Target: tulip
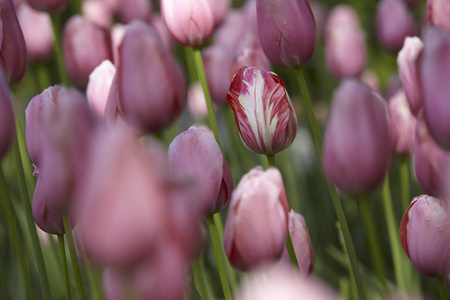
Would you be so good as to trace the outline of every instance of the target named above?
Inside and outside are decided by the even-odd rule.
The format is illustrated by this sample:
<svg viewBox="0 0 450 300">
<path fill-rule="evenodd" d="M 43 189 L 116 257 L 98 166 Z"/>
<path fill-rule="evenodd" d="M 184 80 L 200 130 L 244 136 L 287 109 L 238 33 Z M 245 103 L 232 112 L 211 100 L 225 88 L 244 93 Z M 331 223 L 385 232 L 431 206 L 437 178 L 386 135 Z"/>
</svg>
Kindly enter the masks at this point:
<svg viewBox="0 0 450 300">
<path fill-rule="evenodd" d="M 246 66 L 251 67 L 255 67 L 263 70 L 270 71 L 271 69 L 271 64 L 269 60 L 262 49 L 257 37 L 255 37 L 251 34 L 248 34 L 245 38 L 236 54 L 231 67 L 231 74 L 237 73 L 240 68 Z"/>
<path fill-rule="evenodd" d="M 198 46 L 207 41 L 212 33 L 214 25 L 214 18 L 208 0 L 161 0 L 161 14 L 166 25 L 170 33 L 175 40 L 182 45 L 187 46 Z"/>
<path fill-rule="evenodd" d="M 416 118 L 411 112 L 404 91 L 400 90 L 393 96 L 389 100 L 389 104 L 388 106 L 391 123 L 393 130 L 396 134 L 395 150 L 396 154 L 401 155 L 408 155 L 412 153 L 414 148 L 414 143 L 416 124 Z"/>
<path fill-rule="evenodd" d="M 152 132 L 159 132 L 170 125 L 181 114 L 185 93 L 185 85 L 182 72 L 172 56 L 162 44 L 155 30 L 141 21 L 133 21 L 129 26 L 119 51 L 118 84 L 119 96 L 125 119 L 141 130 Z"/>
<path fill-rule="evenodd" d="M 124 25 L 119 23 L 112 25 L 111 32 L 111 38 L 112 46 L 113 58 L 112 62 L 114 62 L 114 65 L 117 67 L 119 63 L 119 48 L 127 31 L 128 25 Z"/>
<path fill-rule="evenodd" d="M 422 113 L 420 113 L 417 119 L 417 122 L 415 134 L 415 141 L 413 157 L 414 161 L 414 166 L 416 178 L 419 184 L 426 193 L 432 196 L 440 197 L 444 197 L 447 189 L 447 184 L 446 180 L 447 176 L 447 170 L 450 170 L 450 153 L 449 153 L 438 146 L 430 134 Z"/>
<path fill-rule="evenodd" d="M 397 60 L 399 76 L 406 94 L 411 110 L 416 116 L 422 107 L 422 94 L 420 80 L 419 82 L 418 58 L 423 48 L 423 42 L 417 37 L 407 37 L 404 42 L 403 48 L 401 50 L 398 55 Z"/>
<path fill-rule="evenodd" d="M 412 16 L 403 0 L 384 0 L 379 2 L 377 10 L 377 33 L 380 43 L 387 49 L 391 51 L 396 52 L 402 48 L 405 37 L 414 35 L 414 21 Z"/>
<path fill-rule="evenodd" d="M 0 47 L 0 67 L 3 71 L 7 81 L 14 83 L 20 81 L 26 72 L 27 64 L 26 46 L 22 31 L 17 18 L 15 9 L 11 0 L 0 0 Z"/>
<path fill-rule="evenodd" d="M 116 68 L 109 60 L 105 60 L 97 67 L 94 70 L 89 76 L 89 81 L 87 85 L 86 91 L 86 95 L 88 103 L 93 111 L 100 119 L 104 118 L 106 106 L 108 98 L 114 77 L 116 72 Z"/>
<path fill-rule="evenodd" d="M 307 0 L 288 0 L 284 1 L 270 0 L 257 0 L 257 10 L 259 35 L 262 48 L 269 59 L 275 64 L 282 67 L 298 67 L 303 65 L 310 60 L 314 53 L 316 46 L 316 27 L 314 18 L 311 9 Z"/>
<path fill-rule="evenodd" d="M 226 160 L 212 134 L 206 130 L 198 127 L 193 126 L 189 130 L 182 133 L 175 138 L 169 146 L 168 157 L 171 170 L 176 174 L 194 179 L 199 191 L 198 200 L 198 204 L 201 208 L 200 210 L 208 214 L 212 214 L 220 211 L 227 206 L 233 189 L 233 181 L 231 172 Z"/>
<path fill-rule="evenodd" d="M 227 95 L 227 99 L 234 113 L 235 119 L 242 141 L 248 149 L 256 153 L 268 155 L 272 155 L 281 151 L 288 147 L 294 141 L 297 129 L 297 118 L 291 101 L 284 86 L 282 79 L 274 73 L 264 71 L 254 67 L 242 67 L 235 75 L 230 86 L 230 90 Z"/>
<path fill-rule="evenodd" d="M 69 2 L 69 0 L 26 0 L 29 5 L 33 8 L 37 10 L 47 12 L 52 14 L 62 12 L 66 7 Z"/>
<path fill-rule="evenodd" d="M 222 47 L 216 47 L 219 48 L 229 50 L 233 53 L 235 49 L 237 49 L 242 40 L 245 33 L 242 29 L 247 25 L 248 19 L 245 15 L 244 9 L 242 8 L 239 10 L 230 10 L 222 24 L 217 28 L 214 34 L 215 45 L 219 45 Z M 246 4 L 252 3 L 256 4 L 256 1 L 247 1 Z"/>
<path fill-rule="evenodd" d="M 436 28 L 426 28 L 424 35 L 424 47 L 419 68 L 420 78 L 420 82 L 423 94 L 423 110 L 425 119 L 430 133 L 438 144 L 446 149 L 450 149 L 450 121 L 448 117 L 448 112 L 450 109 L 449 97 L 450 99 L 450 87 L 446 79 L 450 77 L 450 58 L 447 54 L 450 50 L 450 34 L 448 31 Z"/>
<path fill-rule="evenodd" d="M 445 0 L 427 0 L 426 15 L 426 25 L 438 27 L 448 30 L 450 30 L 450 20 L 448 17 L 448 13 L 450 9 L 450 3 Z"/>
<path fill-rule="evenodd" d="M 281 174 L 276 168 L 270 168 L 265 172 L 260 167 L 252 169 L 248 174 L 244 175 L 233 193 L 227 217 L 224 233 L 224 248 L 230 262 L 234 266 L 242 270 L 248 270 L 266 262 L 275 261 L 280 258 L 285 246 L 285 240 L 287 232 L 287 214 L 289 206 Z"/>
<path fill-rule="evenodd" d="M 90 22 L 96 25 L 108 28 L 110 27 L 113 21 L 113 12 L 110 7 L 105 1 L 101 0 L 86 0 L 88 1 L 83 1 L 82 6 L 82 15 Z"/>
<path fill-rule="evenodd" d="M 144 21 L 149 21 L 151 17 L 152 8 L 151 1 L 143 0 L 120 0 L 119 3 L 118 9 L 119 16 L 122 22 L 123 23 L 127 24 L 137 19 Z"/>
<path fill-rule="evenodd" d="M 207 108 L 203 91 L 201 84 L 198 82 L 188 87 L 187 98 L 187 105 L 188 111 L 191 117 L 195 120 L 200 120 L 208 117 L 208 113 Z"/>
<path fill-rule="evenodd" d="M 346 194 L 355 195 L 367 194 L 376 188 L 383 180 L 387 171 L 391 154 L 391 135 L 386 102 L 377 93 L 358 81 L 349 79 L 342 82 L 338 89 L 334 93 L 332 106 L 325 136 L 323 154 L 323 163 L 326 176 L 336 187 Z"/>
<path fill-rule="evenodd" d="M 288 229 L 292 242 L 295 254 L 296 255 L 300 271 L 305 277 L 309 277 L 311 275 L 314 268 L 315 258 L 314 250 L 312 244 L 308 231 L 305 220 L 303 216 L 295 212 L 291 209 L 288 215 Z"/>
<path fill-rule="evenodd" d="M 5 156 L 14 140 L 15 136 L 15 121 L 14 114 L 9 91 L 4 78 L 3 72 L 0 69 L 0 159 Z"/>
<path fill-rule="evenodd" d="M 231 0 L 208 0 L 212 13 L 214 21 L 214 26 L 218 26 L 222 23 L 226 16 L 228 12 Z"/>
<path fill-rule="evenodd" d="M 357 77 L 361 74 L 365 67 L 367 58 L 364 34 L 360 27 L 357 15 L 351 7 L 346 5 L 339 5 L 330 12 L 325 28 L 325 55 L 327 66 L 332 76 L 339 80 L 348 77 Z"/>
<path fill-rule="evenodd" d="M 69 76 L 78 86 L 85 86 L 88 81 L 90 73 L 104 60 L 112 60 L 111 41 L 109 33 L 106 29 L 97 26 L 82 17 L 78 15 L 74 15 L 69 19 L 64 28 L 62 45 L 63 43 L 64 61 Z"/>
<path fill-rule="evenodd" d="M 440 199 L 426 195 L 422 195 L 413 199 L 400 224 L 400 239 L 404 250 L 417 270 L 423 274 L 430 277 L 440 277 L 450 272 L 450 257 L 449 252 L 450 246 L 449 223 L 447 213 L 446 203 Z"/>
</svg>

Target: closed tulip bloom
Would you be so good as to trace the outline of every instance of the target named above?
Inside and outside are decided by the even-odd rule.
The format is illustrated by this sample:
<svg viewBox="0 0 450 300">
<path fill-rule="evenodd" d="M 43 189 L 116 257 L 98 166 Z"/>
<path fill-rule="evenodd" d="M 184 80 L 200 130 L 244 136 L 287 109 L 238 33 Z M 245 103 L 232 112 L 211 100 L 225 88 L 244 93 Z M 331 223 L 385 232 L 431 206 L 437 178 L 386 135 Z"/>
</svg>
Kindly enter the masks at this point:
<svg viewBox="0 0 450 300">
<path fill-rule="evenodd" d="M 376 26 L 378 38 L 383 47 L 391 51 L 396 52 L 402 48 L 404 40 L 407 36 L 414 36 L 414 21 L 411 14 L 403 0 L 384 0 L 378 3 Z"/>
<path fill-rule="evenodd" d="M 82 14 L 86 19 L 94 24 L 107 28 L 109 28 L 113 21 L 113 12 L 110 7 L 105 1 L 101 0 L 86 0 L 88 1 L 83 1 L 82 6 Z"/>
<path fill-rule="evenodd" d="M 255 67 L 263 70 L 270 71 L 271 69 L 271 65 L 270 61 L 265 54 L 261 46 L 257 37 L 251 34 L 247 34 L 244 39 L 239 48 L 233 61 L 231 68 L 231 73 L 232 75 L 238 72 L 240 68 L 246 66 L 251 67 Z"/>
<path fill-rule="evenodd" d="M 332 106 L 324 140 L 323 163 L 326 176 L 335 186 L 345 194 L 354 195 L 368 194 L 378 186 L 383 180 L 387 171 L 391 155 L 391 135 L 386 102 L 377 93 L 358 81 L 349 79 L 342 82 L 338 89 L 334 93 Z"/>
<path fill-rule="evenodd" d="M 0 69 L 0 160 L 7 153 L 15 137 L 15 121 L 14 114 L 9 91 L 4 78 L 3 72 Z"/>
<path fill-rule="evenodd" d="M 308 0 L 288 0 L 284 1 L 270 0 L 257 0 L 258 31 L 262 48 L 269 59 L 275 64 L 282 67 L 298 67 L 303 65 L 310 60 L 314 53 L 316 46 L 316 27 L 314 18 Z"/>
<path fill-rule="evenodd" d="M 151 132 L 159 132 L 170 125 L 180 114 L 183 106 L 185 95 L 185 83 L 183 75 L 175 60 L 162 44 L 156 31 L 150 26 L 141 21 L 133 21 L 129 26 L 119 50 L 120 63 L 118 69 L 118 91 L 125 119 L 141 130 Z"/>
<path fill-rule="evenodd" d="M 413 199 L 400 224 L 400 239 L 404 250 L 417 270 L 423 274 L 430 277 L 438 277 L 443 276 L 450 272 L 450 257 L 449 253 L 450 245 L 449 224 L 447 212 L 446 203 L 440 199 L 426 195 L 422 195 Z"/>
<path fill-rule="evenodd" d="M 1 6 L 0 15 L 0 67 L 3 71 L 7 81 L 14 83 L 22 79 L 26 71 L 27 65 L 27 53 L 26 46 L 22 31 L 17 18 L 14 6 L 11 0 L 0 0 L 0 8 Z"/>
<path fill-rule="evenodd" d="M 214 21 L 214 26 L 219 26 L 223 21 L 225 19 L 229 9 L 231 0 L 208 0 L 212 13 Z"/>
<path fill-rule="evenodd" d="M 94 70 L 89 76 L 89 81 L 87 85 L 86 91 L 86 95 L 87 99 L 89 105 L 93 111 L 100 119 L 104 118 L 106 106 L 108 98 L 116 71 L 116 67 L 109 60 L 105 60 L 97 67 Z"/>
<path fill-rule="evenodd" d="M 446 149 L 450 149 L 450 119 L 448 113 L 450 110 L 450 87 L 446 79 L 450 78 L 450 56 L 446 54 L 450 51 L 450 32 L 442 29 L 429 27 L 425 30 L 424 37 L 424 47 L 419 68 L 423 99 L 423 110 L 425 119 L 430 133 L 438 144 Z"/>
<path fill-rule="evenodd" d="M 287 212 L 289 206 L 281 174 L 276 168 L 270 168 L 265 172 L 260 167 L 252 169 L 248 174 L 244 175 L 233 193 L 226 221 L 224 235 L 224 248 L 230 262 L 233 266 L 242 270 L 249 270 L 261 264 L 279 259 L 285 246 L 285 240 L 287 232 Z"/>
<path fill-rule="evenodd" d="M 207 41 L 212 33 L 214 25 L 214 17 L 208 0 L 161 0 L 161 14 L 166 25 L 170 33 L 175 40 L 182 45 L 187 46 L 198 46 Z"/>
<path fill-rule="evenodd" d="M 447 17 L 450 12 L 450 3 L 445 0 L 428 0 L 426 10 L 426 24 L 432 26 L 439 27 L 450 31 L 450 18 Z"/>
<path fill-rule="evenodd" d="M 62 45 L 63 43 L 64 61 L 69 76 L 78 86 L 85 86 L 88 81 L 90 73 L 104 60 L 112 60 L 111 40 L 109 32 L 105 29 L 94 24 L 79 15 L 73 15 L 67 22 L 64 28 Z"/>
<path fill-rule="evenodd" d="M 393 96 L 389 100 L 389 106 L 388 104 L 390 118 L 392 127 L 395 132 L 396 139 L 395 144 L 395 150 L 396 154 L 401 155 L 409 155 L 413 152 L 414 146 L 416 123 L 416 117 L 411 113 L 407 99 L 405 94 L 403 90 L 400 90 Z"/>
<path fill-rule="evenodd" d="M 264 71 L 254 67 L 242 67 L 235 75 L 230 86 L 230 90 L 227 95 L 227 99 L 234 113 L 235 119 L 240 135 L 241 139 L 246 147 L 250 150 L 256 153 L 268 155 L 272 155 L 281 151 L 288 147 L 295 139 L 297 128 L 297 118 L 291 101 L 281 78 L 274 73 Z"/>
<path fill-rule="evenodd" d="M 312 244 L 308 231 L 305 220 L 303 216 L 295 212 L 291 209 L 288 215 L 288 229 L 292 242 L 295 254 L 296 255 L 300 271 L 304 277 L 308 277 L 311 275 L 314 268 L 315 258 L 314 250 Z"/>
<path fill-rule="evenodd" d="M 31 7 L 37 10 L 46 12 L 51 13 L 58 13 L 64 10 L 69 2 L 69 0 L 26 0 Z"/>
<path fill-rule="evenodd" d="M 400 79 L 403 85 L 404 90 L 411 109 L 414 115 L 417 115 L 423 105 L 421 85 L 419 79 L 418 58 L 423 48 L 423 42 L 417 37 L 406 37 L 403 47 L 399 53 L 397 58 L 398 70 Z"/>
<path fill-rule="evenodd" d="M 248 19 L 246 16 L 243 8 L 239 9 L 240 10 L 234 9 L 229 11 L 225 19 L 221 25 L 215 30 L 214 37 L 215 45 L 219 45 L 223 48 L 233 50 L 237 49 L 242 39 L 245 34 L 245 32 L 241 29 L 247 25 Z M 246 4 L 247 5 L 257 1 L 247 1 Z M 255 7 L 256 10 L 256 4 Z"/>
</svg>

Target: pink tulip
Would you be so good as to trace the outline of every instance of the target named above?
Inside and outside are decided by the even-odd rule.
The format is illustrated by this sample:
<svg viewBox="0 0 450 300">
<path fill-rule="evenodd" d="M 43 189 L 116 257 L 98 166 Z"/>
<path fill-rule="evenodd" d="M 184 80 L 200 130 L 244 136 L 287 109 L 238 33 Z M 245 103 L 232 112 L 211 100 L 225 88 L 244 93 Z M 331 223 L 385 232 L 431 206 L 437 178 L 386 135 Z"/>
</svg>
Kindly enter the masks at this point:
<svg viewBox="0 0 450 300">
<path fill-rule="evenodd" d="M 88 81 L 89 75 L 104 59 L 112 60 L 111 41 L 109 33 L 106 29 L 97 26 L 82 17 L 78 15 L 74 15 L 69 19 L 64 28 L 63 37 L 63 48 L 65 65 L 69 76 L 78 86 L 85 86 Z"/>
<path fill-rule="evenodd" d="M 296 255 L 300 271 L 304 277 L 310 277 L 314 268 L 315 258 L 314 250 L 312 244 L 308 231 L 305 220 L 303 216 L 295 212 L 291 209 L 288 215 L 288 229 L 292 242 L 295 254 Z"/>
<path fill-rule="evenodd" d="M 256 153 L 270 155 L 280 152 L 289 146 L 295 138 L 297 127 L 297 118 L 291 101 L 284 86 L 282 79 L 274 73 L 265 71 L 252 67 L 242 67 L 235 75 L 231 84 L 227 99 L 233 110 L 236 122 L 242 141 L 248 149 Z"/>
<path fill-rule="evenodd" d="M 124 25 L 119 23 L 112 25 L 111 32 L 111 39 L 112 45 L 113 59 L 112 61 L 116 67 L 118 66 L 119 62 L 119 48 L 127 31 L 128 25 Z"/>
<path fill-rule="evenodd" d="M 271 71 L 271 62 L 264 53 L 264 52 L 260 45 L 258 37 L 251 34 L 247 34 L 241 44 L 237 51 L 231 67 L 231 75 L 232 75 L 238 72 L 240 68 L 245 66 L 250 67 L 255 67 L 267 71 Z"/>
<path fill-rule="evenodd" d="M 450 31 L 450 18 L 447 17 L 450 12 L 450 3 L 445 0 L 428 0 L 426 10 L 426 24 L 432 26 L 439 27 Z"/>
<path fill-rule="evenodd" d="M 31 7 L 37 10 L 42 11 L 49 13 L 58 13 L 64 10 L 69 2 L 69 0 L 26 0 Z"/>
<path fill-rule="evenodd" d="M 296 67 L 301 66 L 310 60 L 314 53 L 316 46 L 316 30 L 315 21 L 308 0 L 287 0 L 283 1 L 273 0 L 257 0 L 258 29 L 261 45 L 268 58 L 275 64 L 282 67 Z"/>
<path fill-rule="evenodd" d="M 233 266 L 242 270 L 249 270 L 263 263 L 271 261 L 276 261 L 281 255 L 285 246 L 285 240 L 287 232 L 287 214 L 289 206 L 281 174 L 276 168 L 270 168 L 265 172 L 259 167 L 252 169 L 248 174 L 244 175 L 233 193 L 226 221 L 224 235 L 224 248 L 230 262 Z"/>
<path fill-rule="evenodd" d="M 97 67 L 94 70 L 89 76 L 89 81 L 87 85 L 86 91 L 86 95 L 88 103 L 95 114 L 101 119 L 103 119 L 105 114 L 106 106 L 108 98 L 111 88 L 116 71 L 116 67 L 108 60 L 105 60 Z"/>
<path fill-rule="evenodd" d="M 7 81 L 14 83 L 20 81 L 25 74 L 27 67 L 27 57 L 25 41 L 16 14 L 12 0 L 0 0 L 0 8 L 1 6 L 0 15 L 0 67 L 3 71 Z"/>
<path fill-rule="evenodd" d="M 152 6 L 151 1 L 143 0 L 120 0 L 118 7 L 118 13 L 122 23 L 128 24 L 134 20 L 140 20 L 148 22 L 150 20 L 152 11 Z"/>
<path fill-rule="evenodd" d="M 118 85 L 119 96 L 125 119 L 138 128 L 144 131 L 159 132 L 170 125 L 180 114 L 182 109 L 185 95 L 185 82 L 181 71 L 175 60 L 162 44 L 155 30 L 150 26 L 140 21 L 133 21 L 129 26 L 123 41 L 119 50 Z"/>
<path fill-rule="evenodd" d="M 414 146 L 415 133 L 416 125 L 416 118 L 411 112 L 404 92 L 402 89 L 389 99 L 389 104 L 388 106 L 392 129 L 395 134 L 396 138 L 395 145 L 395 153 L 399 155 L 409 155 L 413 152 Z"/>
<path fill-rule="evenodd" d="M 231 172 L 226 160 L 212 134 L 204 129 L 192 126 L 189 130 L 182 133 L 173 140 L 169 147 L 168 157 L 170 166 L 174 173 L 192 179 L 198 187 L 199 192 L 197 204 L 202 212 L 209 214 L 219 212 L 227 206 L 233 189 L 233 181 Z"/>
<path fill-rule="evenodd" d="M 199 81 L 188 88 L 187 97 L 187 105 L 188 111 L 191 117 L 195 120 L 199 120 L 204 119 L 208 117 L 208 113 L 204 95 L 202 87 Z"/>
<path fill-rule="evenodd" d="M 387 105 L 380 95 L 358 81 L 349 79 L 342 82 L 338 89 L 334 93 L 332 106 L 324 140 L 323 157 L 323 163 L 326 176 L 334 185 L 344 193 L 354 195 L 367 194 L 377 187 L 383 180 L 387 171 L 391 155 L 391 138 L 390 125 L 388 117 Z"/>
<path fill-rule="evenodd" d="M 448 231 L 449 225 L 447 214 L 446 201 L 426 195 L 422 195 L 413 199 L 400 224 L 400 239 L 404 250 L 417 270 L 423 274 L 430 277 L 438 277 L 443 276 L 450 272 L 450 236 Z"/>
<path fill-rule="evenodd" d="M 5 156 L 14 140 L 15 136 L 15 119 L 12 105 L 9 91 L 5 81 L 4 74 L 0 69 L 0 160 Z"/>
<path fill-rule="evenodd" d="M 209 5 L 211 9 L 214 21 L 214 26 L 219 26 L 223 21 L 225 19 L 228 12 L 231 1 L 229 0 L 208 0 Z"/>
<path fill-rule="evenodd" d="M 98 26 L 109 28 L 113 21 L 113 12 L 110 7 L 105 1 L 101 0 L 86 0 L 88 1 L 83 1 L 82 6 L 82 15 L 90 22 Z"/>
<path fill-rule="evenodd" d="M 187 46 L 198 46 L 207 41 L 212 33 L 214 22 L 213 14 L 210 7 L 208 0 L 161 0 L 161 14 L 166 25 L 170 33 L 175 40 L 182 45 Z"/>
<path fill-rule="evenodd" d="M 423 42 L 417 37 L 407 37 L 404 42 L 403 49 L 398 53 L 397 61 L 400 79 L 403 85 L 409 104 L 414 115 L 417 115 L 421 108 L 423 103 L 422 96 L 421 85 L 419 79 L 418 58 L 423 48 Z"/>
<path fill-rule="evenodd" d="M 243 8 L 239 10 L 230 10 L 222 24 L 217 28 L 214 34 L 215 45 L 219 45 L 222 47 L 215 47 L 217 48 L 226 49 L 232 52 L 237 49 L 242 40 L 245 33 L 242 29 L 246 26 L 249 21 L 246 17 L 245 12 Z M 248 7 L 251 3 L 255 4 L 254 10 L 256 10 L 256 1 L 247 1 L 246 4 Z"/>
</svg>

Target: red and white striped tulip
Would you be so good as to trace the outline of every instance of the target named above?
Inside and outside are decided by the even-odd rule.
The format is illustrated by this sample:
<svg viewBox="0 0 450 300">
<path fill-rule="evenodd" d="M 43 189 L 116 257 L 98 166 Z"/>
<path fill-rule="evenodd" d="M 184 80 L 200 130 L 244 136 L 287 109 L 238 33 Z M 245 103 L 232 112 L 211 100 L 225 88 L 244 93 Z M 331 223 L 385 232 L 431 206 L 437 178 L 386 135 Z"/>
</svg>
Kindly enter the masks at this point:
<svg viewBox="0 0 450 300">
<path fill-rule="evenodd" d="M 292 103 L 286 90 L 283 81 L 279 76 L 272 72 L 267 72 L 257 68 L 244 66 L 234 75 L 233 80 L 230 86 L 230 90 L 227 95 L 227 99 L 233 110 L 236 122 L 242 141 L 248 149 L 256 153 L 268 155 L 272 155 L 285 149 L 292 143 L 295 138 L 297 130 L 297 118 Z"/>
</svg>

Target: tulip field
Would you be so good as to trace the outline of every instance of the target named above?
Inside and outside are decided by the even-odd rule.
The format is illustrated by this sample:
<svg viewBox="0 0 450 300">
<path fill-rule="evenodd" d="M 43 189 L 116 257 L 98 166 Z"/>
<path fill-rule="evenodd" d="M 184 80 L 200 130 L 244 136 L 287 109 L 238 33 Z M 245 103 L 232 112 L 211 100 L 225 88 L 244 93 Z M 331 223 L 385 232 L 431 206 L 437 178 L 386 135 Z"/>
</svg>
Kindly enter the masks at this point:
<svg viewBox="0 0 450 300">
<path fill-rule="evenodd" d="M 0 300 L 86 300 L 367 300 L 450 299 L 450 209 L 450 151 L 450 0 L 57 0 L 0 0 Z"/>
</svg>

